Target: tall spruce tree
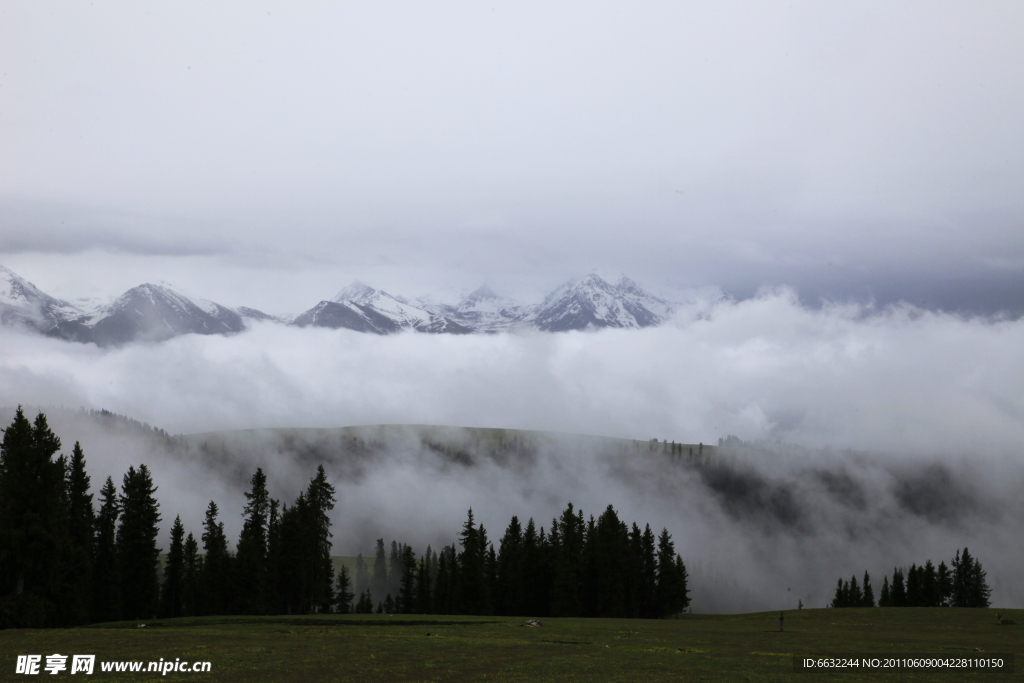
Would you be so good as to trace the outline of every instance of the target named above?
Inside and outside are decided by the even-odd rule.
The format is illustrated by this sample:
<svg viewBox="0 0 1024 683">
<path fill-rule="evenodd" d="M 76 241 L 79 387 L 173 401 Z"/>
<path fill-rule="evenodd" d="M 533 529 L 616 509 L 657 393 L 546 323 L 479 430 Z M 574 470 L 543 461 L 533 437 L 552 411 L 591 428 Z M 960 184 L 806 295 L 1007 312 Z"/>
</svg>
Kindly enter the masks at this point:
<svg viewBox="0 0 1024 683">
<path fill-rule="evenodd" d="M 245 519 L 237 547 L 236 555 L 238 611 L 247 614 L 265 614 L 268 609 L 267 599 L 268 575 L 267 558 L 268 554 L 267 537 L 270 509 L 270 499 L 267 489 L 267 479 L 261 468 L 257 468 L 250 481 L 251 488 L 245 495 L 247 503 L 243 511 Z"/>
<path fill-rule="evenodd" d="M 431 563 L 431 550 L 429 545 L 426 554 L 418 563 L 417 570 L 415 591 L 416 595 L 416 613 L 423 614 L 427 614 L 434 613 L 433 605 L 431 571 L 430 567 Z"/>
<path fill-rule="evenodd" d="M 67 549 L 64 570 L 67 593 L 63 601 L 63 611 L 70 626 L 91 622 L 93 595 L 93 550 L 95 527 L 95 516 L 90 488 L 90 478 L 86 470 L 85 458 L 80 443 L 76 442 L 68 466 L 66 482 L 67 518 Z"/>
<path fill-rule="evenodd" d="M 121 509 L 116 487 L 112 478 L 108 476 L 100 492 L 100 507 L 96 521 L 93 570 L 94 597 L 92 613 L 95 620 L 101 622 L 113 621 L 120 618 L 120 586 L 118 578 L 116 532 Z"/>
<path fill-rule="evenodd" d="M 870 582 L 870 578 L 867 571 L 865 570 L 863 578 L 862 589 L 862 597 L 861 606 L 866 607 L 875 607 L 875 601 L 873 589 Z"/>
<path fill-rule="evenodd" d="M 195 616 L 200 613 L 200 602 L 202 598 L 202 589 L 203 559 L 198 550 L 198 543 L 192 533 L 190 532 L 184 542 L 183 547 L 183 570 L 181 594 L 181 602 L 182 616 Z"/>
<path fill-rule="evenodd" d="M 121 515 L 116 537 L 121 599 L 121 613 L 123 619 L 147 619 L 156 615 L 159 604 L 159 586 L 157 573 L 160 551 L 156 544 L 159 531 L 158 524 L 160 520 L 159 505 L 154 495 L 157 489 L 153 484 L 148 468 L 143 463 L 137 470 L 131 465 L 123 480 L 120 499 Z"/>
<path fill-rule="evenodd" d="M 455 589 L 456 612 L 460 614 L 482 614 L 484 605 L 484 549 L 481 545 L 481 540 L 475 524 L 471 507 L 459 539 L 462 550 L 458 556 L 458 580 Z"/>
<path fill-rule="evenodd" d="M 936 571 L 936 595 L 937 605 L 942 606 L 946 606 L 950 605 L 952 586 L 952 577 L 948 567 L 943 560 L 940 563 Z"/>
<path fill-rule="evenodd" d="M 888 576 L 884 574 L 883 579 L 883 584 L 880 593 L 878 604 L 879 607 L 887 607 L 892 606 L 890 594 L 890 590 Z"/>
<path fill-rule="evenodd" d="M 557 520 L 553 520 L 550 535 L 554 561 L 554 571 L 551 600 L 551 616 L 580 616 L 583 610 L 582 593 L 583 554 L 585 537 L 585 523 L 582 512 L 574 513 L 573 503 L 569 502 L 566 508 Z"/>
<path fill-rule="evenodd" d="M 219 509 L 215 502 L 211 500 L 207 508 L 203 525 L 202 539 L 204 551 L 203 574 L 201 579 L 203 598 L 201 605 L 203 615 L 218 615 L 228 613 L 231 606 L 231 559 L 228 549 L 223 523 L 218 521 Z"/>
<path fill-rule="evenodd" d="M 183 616 L 182 605 L 183 588 L 185 579 L 185 562 L 184 529 L 179 516 L 176 516 L 171 532 L 171 542 L 164 570 L 164 576 L 161 597 L 161 617 L 172 618 Z"/>
<path fill-rule="evenodd" d="M 890 587 L 890 598 L 892 606 L 898 607 L 902 607 L 906 606 L 906 591 L 904 581 L 904 575 L 902 569 L 898 568 L 894 568 L 893 577 Z"/>
<path fill-rule="evenodd" d="M 343 564 L 337 578 L 337 589 L 335 595 L 335 612 L 339 614 L 347 614 L 352 612 L 354 594 L 352 591 L 352 586 L 347 567 Z"/>
<path fill-rule="evenodd" d="M 411 547 L 407 545 L 403 547 L 400 562 L 402 569 L 400 584 L 396 605 L 398 613 L 411 614 L 416 612 L 416 576 L 417 564 L 415 555 Z"/>
<path fill-rule="evenodd" d="M 661 608 L 661 616 L 666 617 L 681 613 L 689 603 L 688 590 L 686 583 L 685 568 L 680 560 L 677 564 L 673 542 L 667 528 L 663 528 L 658 541 L 658 582 L 657 589 L 658 601 Z"/>
<path fill-rule="evenodd" d="M 19 405 L 11 425 L 6 428 L 0 448 L 0 602 L 3 625 L 40 627 L 49 625 L 55 612 L 61 577 L 61 549 L 66 537 L 65 516 L 65 461 L 52 458 L 60 448 L 60 439 L 49 429 L 45 414 L 39 413 L 31 425 Z"/>
<path fill-rule="evenodd" d="M 509 616 L 523 614 L 524 593 L 525 589 L 523 573 L 523 542 L 522 529 L 517 516 L 513 516 L 500 542 L 497 560 L 497 583 L 495 593 L 496 614 Z"/>
<path fill-rule="evenodd" d="M 330 554 L 332 543 L 331 523 L 329 513 L 336 505 L 335 488 L 328 482 L 323 464 L 318 466 L 316 475 L 311 479 L 307 492 L 309 518 L 307 524 L 312 532 L 312 546 L 309 552 L 310 561 L 309 572 L 309 596 L 311 611 L 330 612 L 333 597 L 334 571 Z"/>
</svg>

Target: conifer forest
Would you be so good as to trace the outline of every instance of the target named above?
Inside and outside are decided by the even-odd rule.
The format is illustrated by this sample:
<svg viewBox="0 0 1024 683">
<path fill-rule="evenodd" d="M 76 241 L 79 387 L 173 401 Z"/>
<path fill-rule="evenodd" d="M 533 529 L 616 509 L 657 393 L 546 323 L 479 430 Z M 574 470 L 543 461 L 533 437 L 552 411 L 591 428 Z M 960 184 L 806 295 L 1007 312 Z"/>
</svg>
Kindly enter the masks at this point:
<svg viewBox="0 0 1024 683">
<path fill-rule="evenodd" d="M 129 467 L 119 486 L 108 476 L 94 501 L 84 451 L 77 442 L 69 455 L 58 454 L 62 446 L 42 412 L 31 422 L 19 407 L 0 444 L 0 628 L 68 627 L 87 623 L 185 616 L 338 613 L 379 613 L 664 618 L 684 612 L 689 604 L 687 570 L 666 528 L 656 535 L 649 525 L 626 524 L 610 505 L 596 518 L 569 504 L 546 528 L 530 518 L 525 525 L 514 515 L 496 543 L 470 509 L 454 544 L 417 553 L 407 544 L 392 541 L 388 558 L 384 539 L 378 539 L 374 558 L 357 557 L 354 577 L 344 565 L 336 574 L 332 558 L 331 517 L 337 497 L 322 465 L 290 505 L 270 497 L 262 468 L 251 474 L 240 536 L 232 549 L 216 501 L 209 502 L 201 530 L 186 530 L 177 515 L 171 524 L 170 547 L 158 548 L 159 527 L 165 519 L 148 466 Z"/>
</svg>

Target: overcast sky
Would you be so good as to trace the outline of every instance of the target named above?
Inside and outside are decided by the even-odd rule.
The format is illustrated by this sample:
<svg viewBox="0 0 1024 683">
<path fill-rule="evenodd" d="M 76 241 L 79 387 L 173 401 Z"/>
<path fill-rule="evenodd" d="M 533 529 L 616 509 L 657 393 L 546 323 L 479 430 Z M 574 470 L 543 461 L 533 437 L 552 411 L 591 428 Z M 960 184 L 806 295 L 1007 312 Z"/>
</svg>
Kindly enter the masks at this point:
<svg viewBox="0 0 1024 683">
<path fill-rule="evenodd" d="M 357 278 L 405 295 L 471 288 L 485 280 L 516 295 L 533 295 L 587 271 L 624 272 L 653 286 L 719 285 L 742 297 L 764 284 L 793 284 L 804 301 L 873 297 L 881 303 L 903 298 L 928 307 L 1024 311 L 1024 5 L 1020 2 L 927 3 L 428 3 L 104 2 L 57 5 L 9 0 L 0 9 L 0 262 L 55 295 L 116 294 L 142 282 L 164 280 L 227 304 L 298 313 Z"/>
</svg>

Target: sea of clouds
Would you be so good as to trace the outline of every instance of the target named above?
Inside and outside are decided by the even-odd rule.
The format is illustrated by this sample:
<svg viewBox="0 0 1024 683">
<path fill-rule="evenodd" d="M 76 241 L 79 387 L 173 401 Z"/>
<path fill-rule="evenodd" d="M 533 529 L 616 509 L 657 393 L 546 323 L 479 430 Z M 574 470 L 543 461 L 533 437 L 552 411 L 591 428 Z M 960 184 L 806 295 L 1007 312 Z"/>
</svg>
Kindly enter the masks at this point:
<svg viewBox="0 0 1024 683">
<path fill-rule="evenodd" d="M 104 349 L 13 331 L 0 331 L 0 405 L 102 408 L 143 420 L 175 434 L 245 429 L 383 424 L 443 424 L 711 443 L 729 434 L 762 444 L 746 449 L 731 467 L 701 471 L 647 456 L 628 461 L 543 443 L 529 466 L 513 467 L 483 460 L 473 467 L 454 467 L 417 447 L 393 447 L 354 476 L 336 475 L 335 553 L 369 552 L 378 536 L 412 543 L 420 553 L 427 544 L 451 543 L 470 505 L 496 541 L 513 513 L 546 524 L 570 499 L 590 515 L 613 503 L 625 520 L 669 527 L 693 575 L 697 611 L 792 608 L 800 597 L 809 606 L 824 606 L 838 576 L 870 569 L 877 589 L 894 564 L 947 559 L 966 544 L 985 562 L 999 606 L 1024 605 L 1024 591 L 1013 583 L 1024 571 L 1019 550 L 1024 464 L 1024 320 L 969 318 L 898 306 L 881 310 L 855 305 L 802 306 L 792 292 L 782 288 L 643 330 L 455 336 L 411 333 L 382 337 L 341 330 L 301 329 L 266 323 L 231 337 L 188 335 L 162 343 Z M 82 439 L 96 489 L 109 474 L 117 481 L 129 464 L 148 463 L 160 488 L 165 530 L 176 513 L 196 535 L 207 500 L 217 499 L 230 535 L 238 536 L 245 480 L 126 432 L 106 431 L 56 413 L 53 422 L 66 447 Z M 293 454 L 271 443 L 252 449 L 252 463 L 268 467 L 272 495 L 290 502 L 313 472 L 299 469 Z"/>
</svg>

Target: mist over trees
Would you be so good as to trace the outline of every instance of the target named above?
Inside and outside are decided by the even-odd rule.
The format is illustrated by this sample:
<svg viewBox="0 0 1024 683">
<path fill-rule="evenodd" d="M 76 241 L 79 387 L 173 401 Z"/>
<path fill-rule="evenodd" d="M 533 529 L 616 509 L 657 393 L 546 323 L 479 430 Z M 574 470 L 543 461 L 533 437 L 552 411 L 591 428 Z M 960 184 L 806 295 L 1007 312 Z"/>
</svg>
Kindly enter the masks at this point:
<svg viewBox="0 0 1024 683">
<path fill-rule="evenodd" d="M 881 607 L 955 607 L 984 608 L 990 605 L 991 590 L 988 585 L 985 571 L 977 558 L 970 555 L 966 546 L 962 552 L 957 550 L 949 567 L 941 560 L 937 568 L 930 559 L 920 566 L 912 563 L 905 573 L 902 567 L 894 567 L 891 582 L 888 576 L 884 577 L 877 605 Z M 848 582 L 840 578 L 830 607 L 875 607 L 874 597 L 868 574 L 865 570 L 862 584 L 858 586 L 855 575 Z"/>
<path fill-rule="evenodd" d="M 31 423 L 19 407 L 0 444 L 0 627 L 65 627 L 94 622 L 227 614 L 391 613 L 663 618 L 684 612 L 690 603 L 687 570 L 666 528 L 656 535 L 649 525 L 626 524 L 610 504 L 596 519 L 571 504 L 545 528 L 530 518 L 525 527 L 515 515 L 496 543 L 469 510 L 456 542 L 437 551 L 428 546 L 420 555 L 405 543 L 377 541 L 372 568 L 358 555 L 354 578 L 346 566 L 334 575 L 330 513 L 337 499 L 322 464 L 291 506 L 269 497 L 266 474 L 258 467 L 245 494 L 244 525 L 232 551 L 215 501 L 209 501 L 199 539 L 175 517 L 163 566 L 157 541 L 162 514 L 149 468 L 129 466 L 118 489 L 111 476 L 104 481 L 95 509 L 84 452 L 77 442 L 70 457 L 57 454 L 62 446 L 41 412 Z"/>
</svg>

